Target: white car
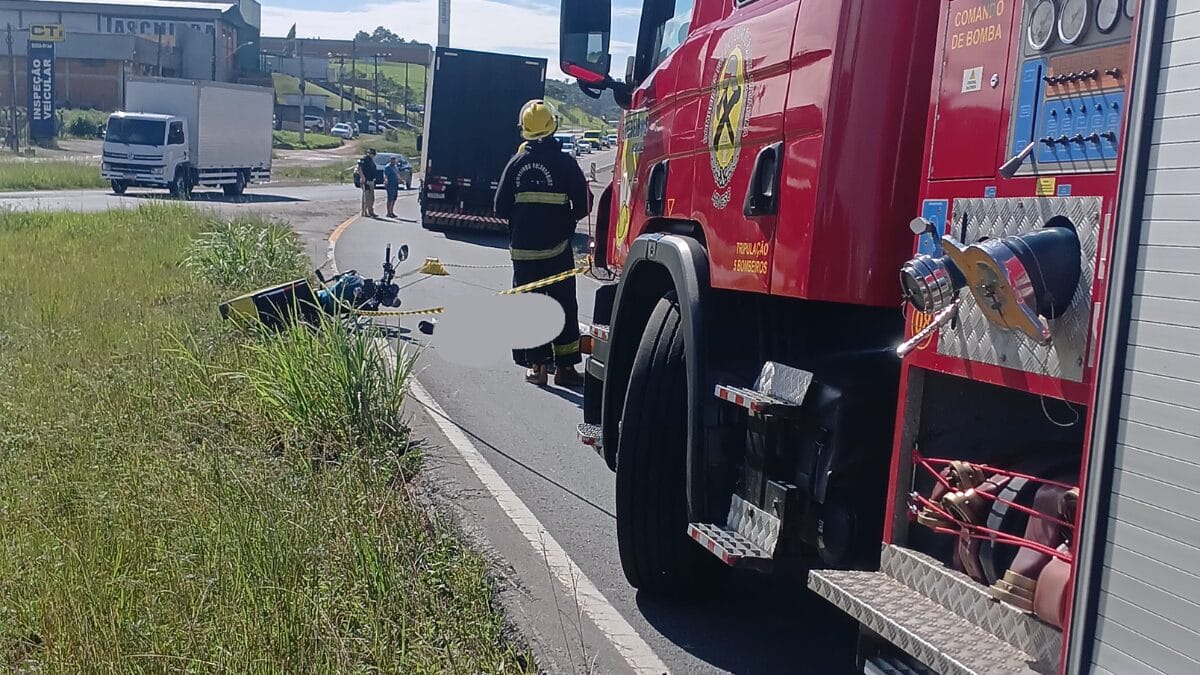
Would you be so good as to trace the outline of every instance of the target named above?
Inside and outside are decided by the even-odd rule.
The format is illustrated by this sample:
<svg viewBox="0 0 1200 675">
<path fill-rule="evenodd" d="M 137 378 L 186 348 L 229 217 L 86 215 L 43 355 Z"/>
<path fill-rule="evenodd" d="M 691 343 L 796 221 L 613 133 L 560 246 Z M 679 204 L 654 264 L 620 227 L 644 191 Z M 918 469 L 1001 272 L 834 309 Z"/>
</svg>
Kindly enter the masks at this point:
<svg viewBox="0 0 1200 675">
<path fill-rule="evenodd" d="M 610 147 L 616 145 L 618 141 L 618 134 L 610 134 L 606 137 Z"/>
<path fill-rule="evenodd" d="M 352 139 L 355 134 L 353 127 L 347 123 L 337 123 L 331 128 L 330 135 L 344 139 Z"/>
<path fill-rule="evenodd" d="M 316 131 L 320 132 L 325 130 L 325 122 L 323 118 L 319 116 L 310 115 L 306 115 L 304 119 L 304 126 L 307 131 Z"/>
<path fill-rule="evenodd" d="M 560 142 L 563 152 L 575 157 L 580 155 L 580 151 L 572 136 L 566 135 L 561 135 L 554 137 Z"/>
<path fill-rule="evenodd" d="M 576 139 L 576 144 L 580 149 L 580 154 L 589 154 L 593 152 L 593 147 L 591 141 L 583 138 Z"/>
</svg>

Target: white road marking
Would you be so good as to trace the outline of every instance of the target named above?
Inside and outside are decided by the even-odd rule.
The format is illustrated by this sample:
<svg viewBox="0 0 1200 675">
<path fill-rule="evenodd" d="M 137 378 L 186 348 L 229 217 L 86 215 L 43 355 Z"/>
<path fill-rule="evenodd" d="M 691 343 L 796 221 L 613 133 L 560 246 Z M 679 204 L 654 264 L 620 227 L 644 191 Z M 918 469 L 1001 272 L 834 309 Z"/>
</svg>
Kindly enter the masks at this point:
<svg viewBox="0 0 1200 675">
<path fill-rule="evenodd" d="M 415 399 L 432 412 L 435 423 L 535 551 L 544 556 L 549 568 L 568 593 L 572 593 L 583 611 L 609 640 L 633 670 L 638 673 L 668 673 L 667 667 L 614 606 L 609 602 L 490 464 L 461 429 L 455 425 L 436 401 L 415 378 L 410 388 Z"/>
<path fill-rule="evenodd" d="M 414 376 L 409 388 L 416 401 L 429 410 L 435 423 L 534 550 L 544 558 L 549 568 L 567 593 L 572 594 L 579 607 L 605 636 L 634 672 L 652 675 L 669 673 L 667 666 L 613 605 L 603 595 L 474 445 Z M 332 237 L 329 245 L 328 256 L 335 274 L 337 270 L 335 251 L 338 237 Z M 350 218 L 337 231 L 339 237 L 356 219 Z M 393 349 L 389 340 L 386 347 Z"/>
</svg>

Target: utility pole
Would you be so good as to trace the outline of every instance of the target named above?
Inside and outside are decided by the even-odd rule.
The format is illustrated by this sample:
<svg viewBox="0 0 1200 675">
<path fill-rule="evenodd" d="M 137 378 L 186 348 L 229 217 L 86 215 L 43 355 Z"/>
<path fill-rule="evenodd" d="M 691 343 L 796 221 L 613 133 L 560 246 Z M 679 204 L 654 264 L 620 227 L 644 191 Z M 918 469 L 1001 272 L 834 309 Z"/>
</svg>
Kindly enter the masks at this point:
<svg viewBox="0 0 1200 675">
<path fill-rule="evenodd" d="M 297 40 L 297 47 L 299 52 L 300 66 L 299 88 L 300 96 L 299 110 L 300 122 L 299 139 L 302 147 L 305 143 L 305 129 L 306 125 L 305 112 L 306 84 L 305 80 L 304 55 L 303 44 L 301 40 Z"/>
<path fill-rule="evenodd" d="M 17 88 L 16 63 L 13 48 L 13 40 L 11 23 L 8 23 L 6 33 L 6 41 L 9 61 L 10 77 L 10 89 L 12 96 L 10 110 L 10 144 L 15 154 L 20 150 L 17 126 Z"/>
<path fill-rule="evenodd" d="M 372 115 L 372 119 L 376 120 L 378 132 L 379 97 L 379 73 L 378 66 L 380 53 L 376 52 L 374 55 L 374 110 Z"/>
<path fill-rule="evenodd" d="M 344 55 L 339 53 L 339 66 L 337 82 L 338 86 L 339 102 L 339 122 L 345 122 L 344 115 L 345 94 L 342 82 L 342 76 L 344 68 Z"/>
<path fill-rule="evenodd" d="M 438 7 L 438 35 L 437 46 L 442 47 L 448 47 L 450 34 L 450 8 L 451 0 L 439 0 Z"/>
<path fill-rule="evenodd" d="M 404 65 L 405 69 L 405 85 L 404 108 L 404 118 L 405 122 L 411 125 L 409 121 L 409 108 L 410 104 L 409 87 L 409 63 L 406 61 Z"/>
</svg>

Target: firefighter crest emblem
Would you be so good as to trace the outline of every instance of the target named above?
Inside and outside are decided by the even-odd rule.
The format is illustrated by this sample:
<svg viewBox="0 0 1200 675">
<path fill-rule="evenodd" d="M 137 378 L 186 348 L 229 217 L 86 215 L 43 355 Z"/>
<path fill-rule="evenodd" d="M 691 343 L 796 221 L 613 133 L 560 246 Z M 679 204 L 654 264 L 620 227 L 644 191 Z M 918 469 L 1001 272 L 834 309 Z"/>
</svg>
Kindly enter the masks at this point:
<svg viewBox="0 0 1200 675">
<path fill-rule="evenodd" d="M 712 196 L 713 205 L 722 210 L 729 204 L 732 194 L 730 184 L 738 163 L 741 140 L 748 127 L 750 115 L 750 81 L 747 71 L 747 62 L 750 56 L 748 34 L 744 30 L 732 35 L 726 54 L 718 63 L 714 73 L 707 115 L 706 127 L 711 167 L 716 187 Z"/>
</svg>

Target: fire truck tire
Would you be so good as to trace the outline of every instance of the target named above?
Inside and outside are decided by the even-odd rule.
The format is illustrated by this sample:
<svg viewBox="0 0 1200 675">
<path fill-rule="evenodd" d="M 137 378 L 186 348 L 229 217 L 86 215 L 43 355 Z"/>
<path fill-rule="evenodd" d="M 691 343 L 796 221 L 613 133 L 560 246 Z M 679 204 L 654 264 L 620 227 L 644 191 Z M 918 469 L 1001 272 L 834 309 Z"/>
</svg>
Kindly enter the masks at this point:
<svg viewBox="0 0 1200 675">
<path fill-rule="evenodd" d="M 684 357 L 684 336 L 679 304 L 673 295 L 658 301 L 643 332 L 634 360 L 624 403 L 618 444 L 616 479 L 616 507 L 618 547 L 624 574 L 631 585 L 649 594 L 672 595 L 712 582 L 725 569 L 687 536 L 686 475 L 687 455 L 687 382 Z"/>
</svg>

